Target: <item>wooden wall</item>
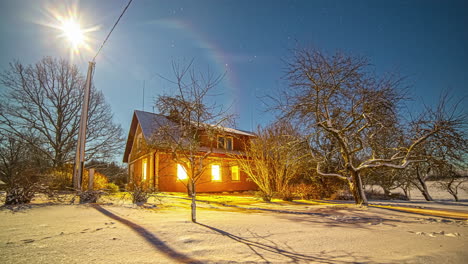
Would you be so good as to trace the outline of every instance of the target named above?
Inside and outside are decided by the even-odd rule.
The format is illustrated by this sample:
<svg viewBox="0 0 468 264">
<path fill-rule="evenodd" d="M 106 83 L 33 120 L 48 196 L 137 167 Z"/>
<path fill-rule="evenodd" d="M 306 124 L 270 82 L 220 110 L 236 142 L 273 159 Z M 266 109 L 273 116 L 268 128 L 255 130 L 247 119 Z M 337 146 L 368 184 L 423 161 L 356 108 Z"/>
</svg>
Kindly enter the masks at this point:
<svg viewBox="0 0 468 264">
<path fill-rule="evenodd" d="M 219 164 L 221 167 L 221 181 L 211 181 L 211 166 L 209 166 L 197 183 L 197 192 L 230 192 L 239 191 L 256 190 L 257 188 L 256 184 L 251 181 L 244 172 L 240 171 L 240 181 L 231 181 L 231 166 L 235 164 L 235 161 L 224 158 L 216 158 L 212 160 L 214 164 Z M 160 191 L 181 192 L 186 192 L 186 188 L 183 182 L 177 179 L 177 164 L 171 160 L 169 154 L 160 154 L 159 163 L 159 175 L 158 182 Z"/>
</svg>

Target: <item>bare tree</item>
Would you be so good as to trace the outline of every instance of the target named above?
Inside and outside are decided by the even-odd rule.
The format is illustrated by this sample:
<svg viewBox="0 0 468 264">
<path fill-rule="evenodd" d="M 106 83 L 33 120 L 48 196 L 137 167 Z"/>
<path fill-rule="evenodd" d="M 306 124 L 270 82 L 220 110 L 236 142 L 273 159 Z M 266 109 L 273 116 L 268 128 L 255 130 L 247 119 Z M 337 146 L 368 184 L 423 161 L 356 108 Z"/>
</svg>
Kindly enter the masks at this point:
<svg viewBox="0 0 468 264">
<path fill-rule="evenodd" d="M 291 195 L 289 192 L 291 188 L 291 182 L 296 178 L 304 171 L 304 167 L 309 158 L 306 141 L 300 137 L 298 133 L 289 122 L 280 121 L 269 126 L 264 129 L 259 128 L 257 132 L 257 136 L 251 140 L 245 148 L 245 152 L 230 155 L 235 158 L 240 167 L 259 188 L 264 201 L 269 201 L 278 193 L 283 199 L 289 199 Z"/>
<path fill-rule="evenodd" d="M 453 196 L 454 200 L 458 202 L 459 200 L 458 193 L 464 183 L 468 182 L 468 177 L 463 177 L 463 176 L 460 171 L 456 170 L 453 165 L 450 165 L 448 163 L 444 171 L 445 172 L 442 179 L 437 182 L 438 187 L 441 191 L 442 190 L 446 191 Z"/>
<path fill-rule="evenodd" d="M 24 65 L 19 62 L 10 63 L 10 67 L 0 75 L 0 83 L 6 88 L 0 99 L 0 133 L 6 135 L 11 134 L 43 153 L 50 162 L 52 167 L 57 168 L 73 161 L 73 155 L 76 145 L 83 91 L 84 79 L 76 67 L 66 61 L 46 57 L 34 65 Z M 122 149 L 123 144 L 121 127 L 113 122 L 112 113 L 110 107 L 105 101 L 102 93 L 93 88 L 91 94 L 87 136 L 87 158 L 108 158 L 113 156 Z"/>
<path fill-rule="evenodd" d="M 40 191 L 40 182 L 41 176 L 47 167 L 42 156 L 41 155 L 42 153 L 36 150 L 33 146 L 29 145 L 23 141 L 16 138 L 12 135 L 6 136 L 0 134 L 0 179 L 6 183 L 6 189 L 7 195 L 6 204 L 14 204 L 29 203 L 36 192 Z"/>
<path fill-rule="evenodd" d="M 427 108 L 425 112 L 412 124 L 412 133 L 421 136 L 431 129 L 427 124 L 429 119 L 438 124 L 438 129 L 429 137 L 414 148 L 413 155 L 421 161 L 413 164 L 408 169 L 407 175 L 410 181 L 422 194 L 427 201 L 433 201 L 426 183 L 429 179 L 446 181 L 449 178 L 457 177 L 455 171 L 466 167 L 466 163 L 465 159 L 468 153 L 468 141 L 466 133 L 467 117 L 463 109 L 458 108 L 461 101 L 453 103 L 447 93 L 443 93 L 436 108 L 434 109 Z M 446 187 L 454 187 L 453 182 Z"/>
<path fill-rule="evenodd" d="M 195 70 L 193 64 L 193 59 L 188 65 L 182 66 L 174 62 L 172 64 L 172 68 L 175 76 L 175 80 L 168 80 L 177 87 L 174 95 L 162 95 L 157 98 L 156 102 L 156 106 L 160 113 L 169 117 L 178 126 L 160 124 L 160 129 L 156 131 L 149 144 L 159 149 L 163 149 L 171 153 L 172 160 L 183 167 L 187 173 L 188 180 L 185 183 L 189 195 L 192 199 L 191 209 L 191 220 L 196 223 L 196 186 L 205 171 L 211 163 L 209 158 L 212 156 L 217 133 L 223 133 L 223 126 L 233 120 L 231 115 L 227 114 L 225 110 L 214 103 L 209 103 L 208 98 L 213 92 L 222 79 L 224 75 L 215 75 L 210 72 L 204 74 Z M 207 136 L 211 145 L 208 147 L 202 145 L 202 136 Z"/>
<path fill-rule="evenodd" d="M 295 119 L 300 121 L 310 133 L 312 154 L 319 161 L 316 168 L 318 173 L 324 176 L 339 177 L 347 182 L 357 204 L 367 205 L 367 199 L 365 194 L 361 175 L 366 170 L 384 167 L 402 169 L 419 160 L 412 156 L 414 149 L 428 138 L 458 125 L 458 119 L 454 116 L 438 116 L 441 118 L 420 120 L 419 125 L 408 141 L 395 141 L 392 145 L 381 146 L 378 142 L 396 131 L 400 131 L 398 113 L 400 103 L 405 99 L 401 91 L 402 81 L 394 76 L 378 77 L 370 71 L 368 60 L 362 57 L 354 57 L 339 53 L 327 55 L 317 50 L 297 49 L 288 65 L 287 79 L 290 83 L 290 88 L 282 96 L 283 100 L 279 100 L 279 106 L 283 113 L 283 118 Z M 328 160 L 330 154 L 321 152 L 319 147 L 321 142 L 332 142 L 333 150 L 332 161 Z"/>
</svg>

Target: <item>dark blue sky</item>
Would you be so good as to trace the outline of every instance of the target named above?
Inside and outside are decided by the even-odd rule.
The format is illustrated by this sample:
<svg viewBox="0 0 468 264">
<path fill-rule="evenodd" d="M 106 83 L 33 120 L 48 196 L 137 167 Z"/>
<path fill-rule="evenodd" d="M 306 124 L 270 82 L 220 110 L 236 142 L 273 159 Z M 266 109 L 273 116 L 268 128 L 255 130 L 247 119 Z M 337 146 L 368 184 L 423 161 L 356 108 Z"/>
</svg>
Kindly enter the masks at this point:
<svg viewBox="0 0 468 264">
<path fill-rule="evenodd" d="M 395 70 L 408 77 L 407 81 L 411 86 L 410 92 L 419 102 L 414 104 L 416 111 L 422 100 L 428 104 L 434 103 L 442 90 L 448 89 L 458 98 L 468 95 L 468 5 L 463 1 L 241 1 L 164 1 L 134 0 L 97 60 L 94 84 L 103 91 L 115 114 L 116 119 L 127 132 L 133 109 L 142 109 L 143 101 L 142 89 L 144 79 L 146 84 L 144 104 L 146 111 L 152 111 L 153 98 L 159 94 L 171 92 L 171 85 L 154 74 L 158 74 L 171 78 L 171 61 L 185 62 L 195 57 L 197 68 L 201 71 L 228 72 L 218 90 L 223 94 L 215 99 L 221 104 L 232 105 L 231 110 L 239 115 L 238 128 L 249 130 L 257 124 L 265 124 L 272 117 L 264 109 L 258 97 L 288 85 L 281 79 L 284 75 L 284 65 L 282 61 L 296 45 L 316 47 L 331 53 L 338 49 L 357 55 L 369 56 L 379 74 Z M 85 72 L 87 64 L 128 1 L 4 1 L 0 3 L 0 69 L 5 69 L 12 60 L 17 59 L 24 63 L 34 63 L 44 56 L 62 57 L 69 58 L 66 41 L 57 37 L 59 31 L 43 25 L 54 21 L 52 13 L 61 13 L 75 5 L 84 28 L 99 26 L 99 30 L 89 33 L 91 49 L 73 57 L 73 61 Z"/>
</svg>

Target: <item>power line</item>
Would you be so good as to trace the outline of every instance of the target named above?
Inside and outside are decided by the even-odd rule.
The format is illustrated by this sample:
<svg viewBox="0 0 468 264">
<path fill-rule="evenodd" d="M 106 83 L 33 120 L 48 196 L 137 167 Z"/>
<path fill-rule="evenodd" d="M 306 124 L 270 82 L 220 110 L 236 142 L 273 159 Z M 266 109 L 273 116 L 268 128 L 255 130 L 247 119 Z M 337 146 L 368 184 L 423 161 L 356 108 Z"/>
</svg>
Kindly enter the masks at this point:
<svg viewBox="0 0 468 264">
<path fill-rule="evenodd" d="M 122 12 L 112 28 L 103 42 L 99 49 L 97 53 L 94 57 L 92 61 L 94 62 L 96 58 L 100 52 L 110 36 L 120 20 L 130 5 L 133 0 L 130 0 L 127 5 Z"/>
</svg>

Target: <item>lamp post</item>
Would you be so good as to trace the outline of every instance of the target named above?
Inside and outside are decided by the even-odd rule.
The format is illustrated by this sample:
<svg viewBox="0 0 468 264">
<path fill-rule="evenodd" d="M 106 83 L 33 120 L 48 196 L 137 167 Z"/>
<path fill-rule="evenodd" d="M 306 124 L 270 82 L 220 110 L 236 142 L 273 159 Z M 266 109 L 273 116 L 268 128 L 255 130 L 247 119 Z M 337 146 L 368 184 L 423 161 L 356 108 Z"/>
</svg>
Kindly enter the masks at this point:
<svg viewBox="0 0 468 264">
<path fill-rule="evenodd" d="M 125 12 L 133 0 L 129 0 L 127 5 L 108 34 L 91 62 L 89 62 L 83 100 L 82 111 L 80 118 L 80 122 L 75 161 L 73 172 L 73 186 L 75 190 L 82 190 L 82 182 L 84 169 L 85 147 L 88 116 L 88 112 L 92 79 L 95 65 L 95 60 L 98 55 Z M 67 19 L 58 19 L 63 23 L 59 28 L 63 31 L 63 36 L 67 37 L 75 51 L 77 51 L 79 46 L 84 44 L 85 37 L 83 33 L 90 30 L 81 31 L 80 25 L 72 18 Z"/>
<path fill-rule="evenodd" d="M 84 169 L 84 165 L 86 136 L 88 116 L 89 103 L 90 99 L 90 93 L 93 71 L 94 73 L 95 62 L 91 61 L 88 65 L 87 77 L 84 92 L 82 110 L 80 118 L 80 122 L 76 153 L 75 157 L 75 161 L 73 173 L 73 186 L 75 190 L 82 190 L 82 182 Z"/>
<path fill-rule="evenodd" d="M 92 80 L 95 64 L 94 58 L 88 65 L 87 77 L 84 89 L 83 101 L 82 105 L 79 128 L 78 136 L 73 174 L 73 186 L 75 190 L 82 190 L 82 182 L 84 169 L 85 149 L 88 113 Z M 81 46 L 85 45 L 85 39 L 84 32 L 81 28 L 79 23 L 72 17 L 68 18 L 60 18 L 61 24 L 60 28 L 62 31 L 62 36 L 66 37 L 68 40 L 73 52 L 77 52 Z"/>
</svg>

